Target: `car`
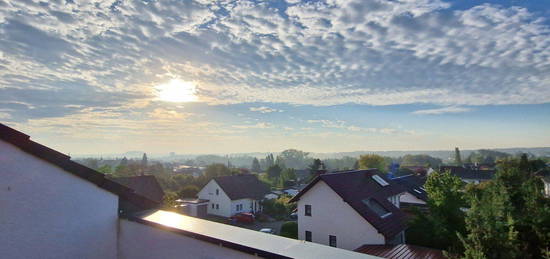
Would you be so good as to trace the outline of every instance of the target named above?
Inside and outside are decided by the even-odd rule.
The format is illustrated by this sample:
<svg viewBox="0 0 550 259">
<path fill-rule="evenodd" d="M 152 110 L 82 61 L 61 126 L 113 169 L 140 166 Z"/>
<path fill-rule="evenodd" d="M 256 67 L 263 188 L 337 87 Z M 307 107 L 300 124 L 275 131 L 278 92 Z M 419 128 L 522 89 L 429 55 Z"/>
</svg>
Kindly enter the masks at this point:
<svg viewBox="0 0 550 259">
<path fill-rule="evenodd" d="M 297 220 L 298 217 L 297 212 L 294 212 L 290 214 L 289 217 L 289 218 L 293 220 Z"/>
<path fill-rule="evenodd" d="M 255 216 L 251 213 L 238 213 L 236 214 L 230 218 L 233 222 L 248 223 L 253 223 L 255 220 Z"/>
<path fill-rule="evenodd" d="M 271 234 L 275 234 L 274 230 L 271 228 L 263 228 L 259 230 L 259 232 Z"/>
</svg>

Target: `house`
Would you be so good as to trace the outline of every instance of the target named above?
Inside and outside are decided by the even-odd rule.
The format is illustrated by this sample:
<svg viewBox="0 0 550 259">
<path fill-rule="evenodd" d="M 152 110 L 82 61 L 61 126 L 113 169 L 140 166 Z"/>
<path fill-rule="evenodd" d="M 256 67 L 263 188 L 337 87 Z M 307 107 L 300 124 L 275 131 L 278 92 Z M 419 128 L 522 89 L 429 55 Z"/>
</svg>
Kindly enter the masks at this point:
<svg viewBox="0 0 550 259">
<path fill-rule="evenodd" d="M 417 175 L 408 175 L 404 176 L 398 177 L 391 179 L 396 183 L 401 185 L 407 190 L 404 194 L 400 196 L 400 208 L 406 208 L 412 206 L 417 206 L 422 207 L 427 204 L 428 197 L 426 191 L 423 186 L 424 186 L 426 179 L 425 177 L 421 177 Z"/>
<path fill-rule="evenodd" d="M 209 204 L 207 210 L 207 214 L 225 217 L 230 217 L 241 212 L 250 212 L 254 213 L 262 211 L 261 202 L 269 191 L 269 187 L 258 179 L 254 174 L 239 174 L 238 175 L 222 176 L 213 178 L 201 189 L 197 195 L 199 199 L 208 200 Z"/>
<path fill-rule="evenodd" d="M 258 232 L 157 209 L 159 204 L 139 195 L 135 191 L 108 178 L 98 172 L 72 161 L 70 157 L 31 140 L 29 136 L 0 123 L 0 240 L 1 258 L 103 258 L 107 259 L 184 258 L 332 258 L 365 258 L 363 254 Z"/>
<path fill-rule="evenodd" d="M 376 169 L 368 169 L 320 174 L 299 193 L 290 200 L 290 202 L 297 202 L 298 212 L 298 233 L 299 239 L 350 250 L 354 250 L 365 244 L 376 244 L 380 245 L 404 243 L 405 215 L 399 208 L 400 204 L 400 197 L 406 190 L 400 185 L 386 178 Z"/>
<path fill-rule="evenodd" d="M 442 165 L 440 168 L 440 172 L 449 171 L 453 175 L 457 176 L 467 183 L 473 183 L 478 184 L 478 183 L 490 180 L 495 176 L 495 170 L 482 170 L 478 168 L 474 167 L 456 166 L 446 166 Z"/>
<path fill-rule="evenodd" d="M 112 178 L 112 180 L 134 190 L 136 194 L 155 202 L 162 203 L 164 196 L 164 192 L 162 188 L 156 179 L 153 175 L 139 175 L 141 176 L 121 177 Z"/>
</svg>

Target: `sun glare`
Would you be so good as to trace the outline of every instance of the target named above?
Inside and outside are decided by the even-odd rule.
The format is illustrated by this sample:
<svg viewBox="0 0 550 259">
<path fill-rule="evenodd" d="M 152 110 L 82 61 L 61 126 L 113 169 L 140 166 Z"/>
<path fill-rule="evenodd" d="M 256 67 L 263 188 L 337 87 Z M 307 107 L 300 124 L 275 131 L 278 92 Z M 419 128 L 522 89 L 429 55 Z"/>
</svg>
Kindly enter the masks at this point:
<svg viewBox="0 0 550 259">
<path fill-rule="evenodd" d="M 167 83 L 155 86 L 156 94 L 158 99 L 162 101 L 173 102 L 192 102 L 197 100 L 198 98 L 196 95 L 196 87 L 195 83 L 191 82 L 184 81 L 179 79 L 174 79 Z"/>
</svg>

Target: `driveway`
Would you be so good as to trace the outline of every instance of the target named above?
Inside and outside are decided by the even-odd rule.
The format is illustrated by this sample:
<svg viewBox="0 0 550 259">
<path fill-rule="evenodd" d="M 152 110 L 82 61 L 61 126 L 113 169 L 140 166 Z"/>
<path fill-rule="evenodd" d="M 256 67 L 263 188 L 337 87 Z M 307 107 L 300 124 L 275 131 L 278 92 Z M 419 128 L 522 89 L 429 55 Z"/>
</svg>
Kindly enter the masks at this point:
<svg viewBox="0 0 550 259">
<path fill-rule="evenodd" d="M 202 219 L 204 219 L 221 223 L 235 226 L 249 229 L 253 230 L 258 231 L 263 228 L 270 228 L 274 230 L 275 234 L 279 235 L 280 229 L 282 225 L 282 224 L 287 221 L 277 221 L 265 222 L 255 221 L 254 223 L 250 224 L 245 223 L 233 222 L 224 217 L 220 217 L 211 215 L 207 215 L 207 216 Z"/>
</svg>

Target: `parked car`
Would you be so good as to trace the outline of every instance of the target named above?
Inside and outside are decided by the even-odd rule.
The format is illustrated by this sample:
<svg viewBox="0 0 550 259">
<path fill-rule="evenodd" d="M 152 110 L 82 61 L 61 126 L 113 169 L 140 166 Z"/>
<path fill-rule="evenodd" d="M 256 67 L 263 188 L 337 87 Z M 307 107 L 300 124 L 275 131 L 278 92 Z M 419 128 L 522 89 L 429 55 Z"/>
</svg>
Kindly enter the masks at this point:
<svg viewBox="0 0 550 259">
<path fill-rule="evenodd" d="M 297 216 L 297 212 L 294 212 L 290 214 L 289 217 L 289 218 L 293 220 L 297 220 L 298 214 Z"/>
<path fill-rule="evenodd" d="M 263 228 L 259 230 L 260 232 L 265 233 L 271 234 L 275 234 L 274 230 L 271 228 Z"/>
<path fill-rule="evenodd" d="M 255 220 L 255 216 L 251 213 L 238 213 L 236 214 L 230 218 L 233 222 L 248 223 L 253 223 Z"/>
</svg>

